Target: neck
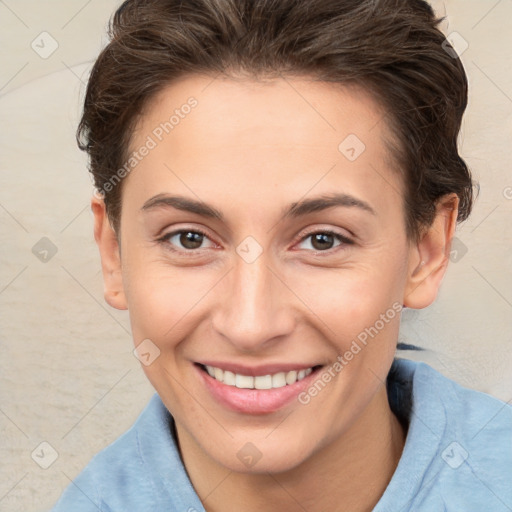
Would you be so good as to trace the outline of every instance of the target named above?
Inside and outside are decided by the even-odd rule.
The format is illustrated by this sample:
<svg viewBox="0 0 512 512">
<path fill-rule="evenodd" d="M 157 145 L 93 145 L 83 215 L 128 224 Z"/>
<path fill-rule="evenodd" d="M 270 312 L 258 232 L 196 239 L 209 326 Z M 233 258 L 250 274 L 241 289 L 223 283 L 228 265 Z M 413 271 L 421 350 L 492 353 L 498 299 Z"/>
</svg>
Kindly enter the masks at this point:
<svg viewBox="0 0 512 512">
<path fill-rule="evenodd" d="M 363 413 L 342 436 L 290 471 L 272 474 L 235 473 L 219 465 L 207 456 L 180 427 L 176 425 L 181 453 L 191 481 L 207 512 L 227 512 L 243 510 L 247 512 L 271 512 L 285 510 L 292 512 L 318 512 L 328 510 L 345 510 L 353 512 L 368 512 L 372 510 L 384 492 L 396 468 L 404 446 L 406 433 L 389 407 L 385 386 L 383 385 Z"/>
</svg>

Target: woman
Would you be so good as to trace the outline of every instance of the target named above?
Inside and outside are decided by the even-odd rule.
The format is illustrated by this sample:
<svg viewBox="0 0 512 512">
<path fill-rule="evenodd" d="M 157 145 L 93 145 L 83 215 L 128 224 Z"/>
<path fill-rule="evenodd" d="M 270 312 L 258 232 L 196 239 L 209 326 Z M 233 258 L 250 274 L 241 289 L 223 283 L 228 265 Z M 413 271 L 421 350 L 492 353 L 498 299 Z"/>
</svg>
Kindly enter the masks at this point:
<svg viewBox="0 0 512 512">
<path fill-rule="evenodd" d="M 91 202 L 95 220 L 94 233 L 101 254 L 106 300 L 112 307 L 129 310 L 136 354 L 157 393 L 129 431 L 95 457 L 65 492 L 53 511 L 300 511 L 453 511 L 512 510 L 511 407 L 485 394 L 461 387 L 425 364 L 395 358 L 401 309 L 426 307 L 434 301 L 447 266 L 456 224 L 469 216 L 473 200 L 471 175 L 458 153 L 457 138 L 467 101 L 467 80 L 462 64 L 437 27 L 439 21 L 423 0 L 193 0 L 126 0 L 114 15 L 110 41 L 93 66 L 78 134 L 80 147 L 88 152 L 97 191 Z"/>
</svg>

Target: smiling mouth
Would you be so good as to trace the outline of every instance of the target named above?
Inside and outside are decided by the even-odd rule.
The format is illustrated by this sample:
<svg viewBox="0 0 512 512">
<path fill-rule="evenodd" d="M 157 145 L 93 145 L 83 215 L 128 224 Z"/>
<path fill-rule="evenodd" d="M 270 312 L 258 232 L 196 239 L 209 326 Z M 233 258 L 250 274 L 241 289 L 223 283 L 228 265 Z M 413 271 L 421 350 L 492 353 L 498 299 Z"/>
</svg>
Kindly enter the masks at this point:
<svg viewBox="0 0 512 512">
<path fill-rule="evenodd" d="M 198 363 L 199 367 L 217 381 L 229 386 L 241 389 L 248 389 L 263 390 L 276 389 L 292 385 L 308 376 L 313 372 L 321 368 L 321 365 L 314 366 L 306 369 L 294 370 L 286 372 L 279 372 L 272 374 L 257 376 L 244 375 L 215 367 Z"/>
</svg>

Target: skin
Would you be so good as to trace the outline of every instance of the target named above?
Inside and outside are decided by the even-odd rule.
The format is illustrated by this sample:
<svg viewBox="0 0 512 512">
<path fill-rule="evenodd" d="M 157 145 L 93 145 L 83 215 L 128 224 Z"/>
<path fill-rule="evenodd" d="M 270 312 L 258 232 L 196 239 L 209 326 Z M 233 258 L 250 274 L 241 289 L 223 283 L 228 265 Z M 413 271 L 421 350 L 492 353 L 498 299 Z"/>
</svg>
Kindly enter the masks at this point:
<svg viewBox="0 0 512 512">
<path fill-rule="evenodd" d="M 395 353 L 399 326 L 398 314 L 306 406 L 295 400 L 279 411 L 257 416 L 230 411 L 212 397 L 201 382 L 193 363 L 202 360 L 232 361 L 251 366 L 265 363 L 330 364 L 349 348 L 354 339 L 396 303 L 423 309 L 434 301 L 446 268 L 456 222 L 458 199 L 453 193 L 439 200 L 435 221 L 416 244 L 407 238 L 404 219 L 403 182 L 386 149 L 385 138 L 391 139 L 380 106 L 364 91 L 295 77 L 265 81 L 223 79 L 192 75 L 171 84 L 148 103 L 132 139 L 131 150 L 139 148 L 156 127 L 193 95 L 199 103 L 124 179 L 120 233 L 113 232 L 102 200 L 92 197 L 96 239 L 101 253 L 106 301 L 115 308 L 129 310 L 135 345 L 148 338 L 160 349 L 160 356 L 143 370 L 175 419 L 180 451 L 190 479 L 208 511 L 271 511 L 371 510 L 385 490 L 401 456 L 406 434 L 390 409 L 384 383 Z M 353 206 L 337 206 L 290 219 L 281 213 L 292 203 L 331 193 L 345 193 L 367 203 L 375 213 Z M 160 194 L 179 195 L 206 202 L 224 214 L 223 221 L 168 207 L 142 208 L 147 201 Z M 355 161 L 349 161 L 337 147 L 350 134 L 355 134 L 367 147 Z M 178 229 L 206 232 L 199 249 L 187 249 L 179 235 L 156 240 Z M 248 235 L 255 239 L 263 253 L 250 264 L 235 251 Z M 258 448 L 262 458 L 252 467 L 245 466 L 236 454 L 249 441 Z M 335 236 L 319 247 L 311 234 L 333 230 L 353 243 L 341 242 Z"/>
</svg>

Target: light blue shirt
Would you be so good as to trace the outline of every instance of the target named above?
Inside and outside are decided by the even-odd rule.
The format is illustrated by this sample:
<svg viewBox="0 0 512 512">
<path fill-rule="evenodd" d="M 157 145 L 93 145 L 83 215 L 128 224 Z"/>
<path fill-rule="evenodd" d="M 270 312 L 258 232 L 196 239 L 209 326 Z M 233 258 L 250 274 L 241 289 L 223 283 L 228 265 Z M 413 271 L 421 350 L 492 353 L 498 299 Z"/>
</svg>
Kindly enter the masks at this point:
<svg viewBox="0 0 512 512">
<path fill-rule="evenodd" d="M 390 406 L 397 416 L 409 425 L 403 453 L 392 479 L 372 512 L 512 512 L 512 406 L 483 393 L 468 389 L 445 377 L 427 364 L 396 358 L 387 379 Z M 69 486 L 51 512 L 204 512 L 204 508 L 189 479 L 180 457 L 172 429 L 173 418 L 156 394 L 130 429 L 96 456 Z"/>
</svg>

